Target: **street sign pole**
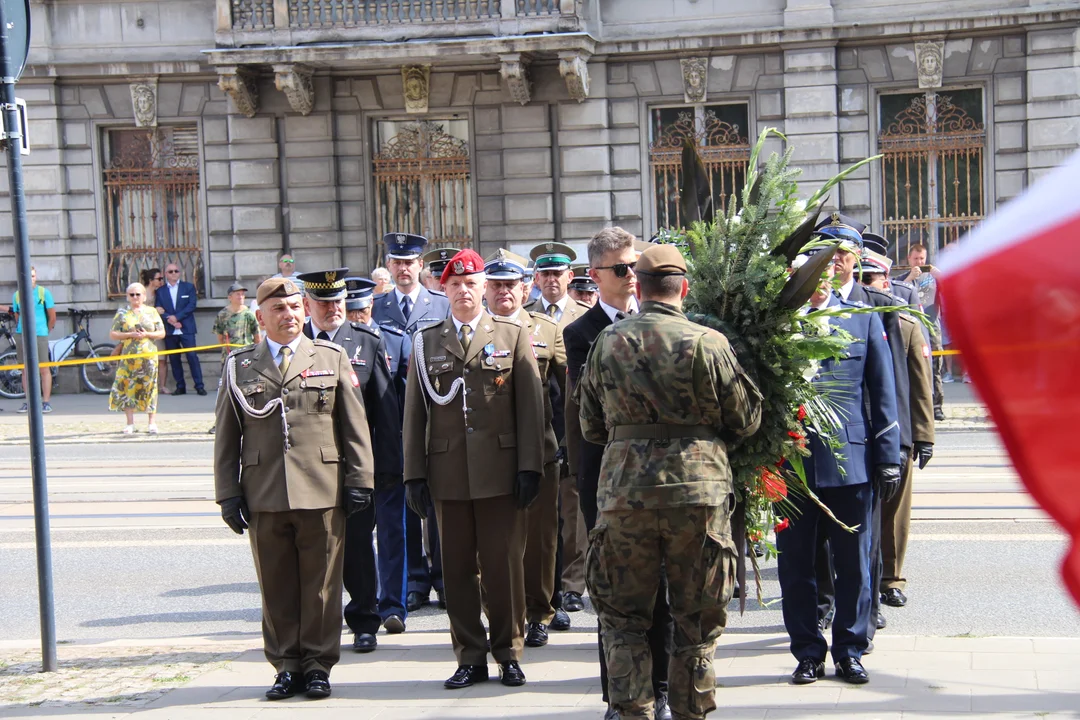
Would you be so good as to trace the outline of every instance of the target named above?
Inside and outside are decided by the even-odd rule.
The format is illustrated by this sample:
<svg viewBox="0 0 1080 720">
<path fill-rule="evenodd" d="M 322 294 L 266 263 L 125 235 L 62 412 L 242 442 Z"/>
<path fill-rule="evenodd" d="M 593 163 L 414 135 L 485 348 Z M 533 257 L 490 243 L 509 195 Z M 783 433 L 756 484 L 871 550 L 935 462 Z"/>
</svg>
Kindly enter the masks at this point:
<svg viewBox="0 0 1080 720">
<path fill-rule="evenodd" d="M 42 405 L 42 394 L 36 331 L 35 293 L 32 286 L 27 214 L 20 147 L 22 138 L 15 94 L 15 85 L 26 58 L 25 38 L 29 37 L 29 4 L 27 0 L 3 0 L 0 5 L 0 105 L 7 134 L 6 144 L 19 296 L 19 304 L 25 365 L 23 375 L 28 410 L 34 506 L 43 673 L 57 670 L 55 615 Z"/>
</svg>

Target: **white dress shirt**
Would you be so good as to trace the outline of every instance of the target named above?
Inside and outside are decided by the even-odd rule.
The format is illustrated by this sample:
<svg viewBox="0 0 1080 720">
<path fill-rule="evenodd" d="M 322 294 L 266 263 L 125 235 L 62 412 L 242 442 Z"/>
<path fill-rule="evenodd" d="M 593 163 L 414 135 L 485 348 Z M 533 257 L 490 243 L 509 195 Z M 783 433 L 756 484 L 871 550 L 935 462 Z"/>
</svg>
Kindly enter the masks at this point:
<svg viewBox="0 0 1080 720">
<path fill-rule="evenodd" d="M 625 314 L 637 313 L 639 311 L 637 299 L 633 295 L 630 299 L 630 306 L 628 310 L 624 311 L 607 304 L 602 300 L 598 300 L 598 302 L 601 307 L 608 316 L 612 323 L 616 322 L 616 317 L 617 313 L 622 312 Z"/>
<path fill-rule="evenodd" d="M 474 334 L 477 330 L 482 319 L 484 312 L 482 309 L 472 321 L 468 322 L 469 325 Z M 460 336 L 461 327 L 466 324 L 458 320 L 455 316 L 451 315 L 458 335 Z"/>
<path fill-rule="evenodd" d="M 178 288 L 179 282 L 172 284 L 166 283 L 174 309 L 173 313 L 175 316 L 178 298 Z M 182 335 L 183 333 L 182 328 L 177 328 L 172 331 L 171 335 Z"/>
<path fill-rule="evenodd" d="M 854 276 L 851 279 L 839 288 L 838 292 L 843 300 L 847 301 L 855 283 Z"/>
</svg>

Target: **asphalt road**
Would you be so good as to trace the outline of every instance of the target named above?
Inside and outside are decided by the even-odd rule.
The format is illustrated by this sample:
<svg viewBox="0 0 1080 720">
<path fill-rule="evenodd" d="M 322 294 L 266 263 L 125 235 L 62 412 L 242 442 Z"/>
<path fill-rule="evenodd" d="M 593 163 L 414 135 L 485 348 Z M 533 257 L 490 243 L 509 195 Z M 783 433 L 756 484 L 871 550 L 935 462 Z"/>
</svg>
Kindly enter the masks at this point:
<svg viewBox="0 0 1080 720">
<path fill-rule="evenodd" d="M 145 446 L 109 444 L 49 447 L 48 451 L 58 635 L 61 640 L 218 635 L 260 632 L 259 596 L 248 544 L 222 525 L 212 501 L 211 442 Z M 907 565 L 909 605 L 902 609 L 887 608 L 888 633 L 951 636 L 1080 636 L 1080 615 L 1061 587 L 1057 572 L 1067 539 L 1025 496 L 994 435 L 989 432 L 940 433 L 937 457 L 916 479 L 915 518 Z M 32 640 L 39 631 L 28 448 L 4 447 L 0 463 L 0 640 Z M 774 560 L 763 565 L 765 607 L 751 601 L 742 616 L 733 603 L 728 632 L 783 632 Z M 447 629 L 446 615 L 431 606 L 409 617 L 408 630 Z M 588 611 L 574 615 L 574 631 L 593 633 L 596 621 Z"/>
</svg>

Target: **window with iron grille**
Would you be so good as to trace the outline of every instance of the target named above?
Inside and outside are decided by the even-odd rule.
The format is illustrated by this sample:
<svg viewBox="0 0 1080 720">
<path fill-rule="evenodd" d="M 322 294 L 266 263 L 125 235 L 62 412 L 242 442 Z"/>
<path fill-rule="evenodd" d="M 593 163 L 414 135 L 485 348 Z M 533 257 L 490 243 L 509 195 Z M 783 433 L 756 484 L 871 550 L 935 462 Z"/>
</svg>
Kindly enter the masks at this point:
<svg viewBox="0 0 1080 720">
<path fill-rule="evenodd" d="M 682 181 L 682 147 L 687 140 L 693 143 L 700 154 L 708 174 L 715 208 L 725 210 L 730 202 L 737 202 L 738 193 L 745 182 L 745 172 L 751 149 L 747 133 L 749 108 L 746 103 L 690 106 L 656 107 L 650 109 L 650 136 L 649 157 L 655 206 L 654 229 L 683 227 L 680 203 Z"/>
<path fill-rule="evenodd" d="M 107 256 L 106 283 L 109 297 L 124 297 L 127 285 L 138 281 L 142 270 L 174 263 L 180 267 L 183 278 L 196 286 L 199 297 L 205 297 L 205 277 L 199 192 L 198 134 L 194 125 L 148 129 L 109 129 L 104 131 L 104 157 L 105 223 Z"/>
<path fill-rule="evenodd" d="M 376 222 L 379 238 L 389 232 L 405 232 L 424 235 L 434 247 L 466 247 L 472 242 L 472 197 L 468 135 L 468 121 L 464 119 L 410 121 L 380 120 L 374 123 L 375 154 L 373 160 Z"/>
<path fill-rule="evenodd" d="M 881 95 L 879 149 L 882 154 L 883 224 L 885 236 L 891 241 L 890 254 L 896 263 L 904 263 L 911 245 L 919 243 L 927 247 L 930 256 L 961 237 L 982 219 L 984 210 L 984 151 L 986 140 L 982 89 L 962 89 Z"/>
</svg>

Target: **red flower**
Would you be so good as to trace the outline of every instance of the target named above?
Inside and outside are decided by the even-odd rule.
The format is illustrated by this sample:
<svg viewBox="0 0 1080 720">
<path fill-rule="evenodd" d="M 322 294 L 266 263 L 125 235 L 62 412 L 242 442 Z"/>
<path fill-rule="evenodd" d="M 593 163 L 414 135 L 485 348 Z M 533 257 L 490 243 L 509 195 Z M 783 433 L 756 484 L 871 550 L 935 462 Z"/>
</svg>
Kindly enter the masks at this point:
<svg viewBox="0 0 1080 720">
<path fill-rule="evenodd" d="M 782 467 L 786 461 L 786 457 L 782 457 L 775 463 L 776 467 Z"/>
<path fill-rule="evenodd" d="M 805 435 L 797 431 L 788 431 L 788 435 L 792 438 L 798 440 L 805 439 Z"/>
<path fill-rule="evenodd" d="M 753 530 L 749 532 L 749 537 L 752 542 L 757 542 L 761 541 L 762 537 L 762 533 L 757 530 Z"/>
<path fill-rule="evenodd" d="M 788 492 L 786 483 L 782 477 L 769 470 L 765 470 L 762 475 L 763 487 L 763 492 L 770 501 L 777 502 L 786 497 Z"/>
<path fill-rule="evenodd" d="M 788 528 L 790 524 L 788 518 L 783 518 L 780 522 L 776 524 L 775 528 L 775 532 L 778 533 Z"/>
<path fill-rule="evenodd" d="M 804 405 L 800 405 L 797 412 L 797 419 L 801 422 L 805 420 L 807 416 L 807 411 Z"/>
</svg>

